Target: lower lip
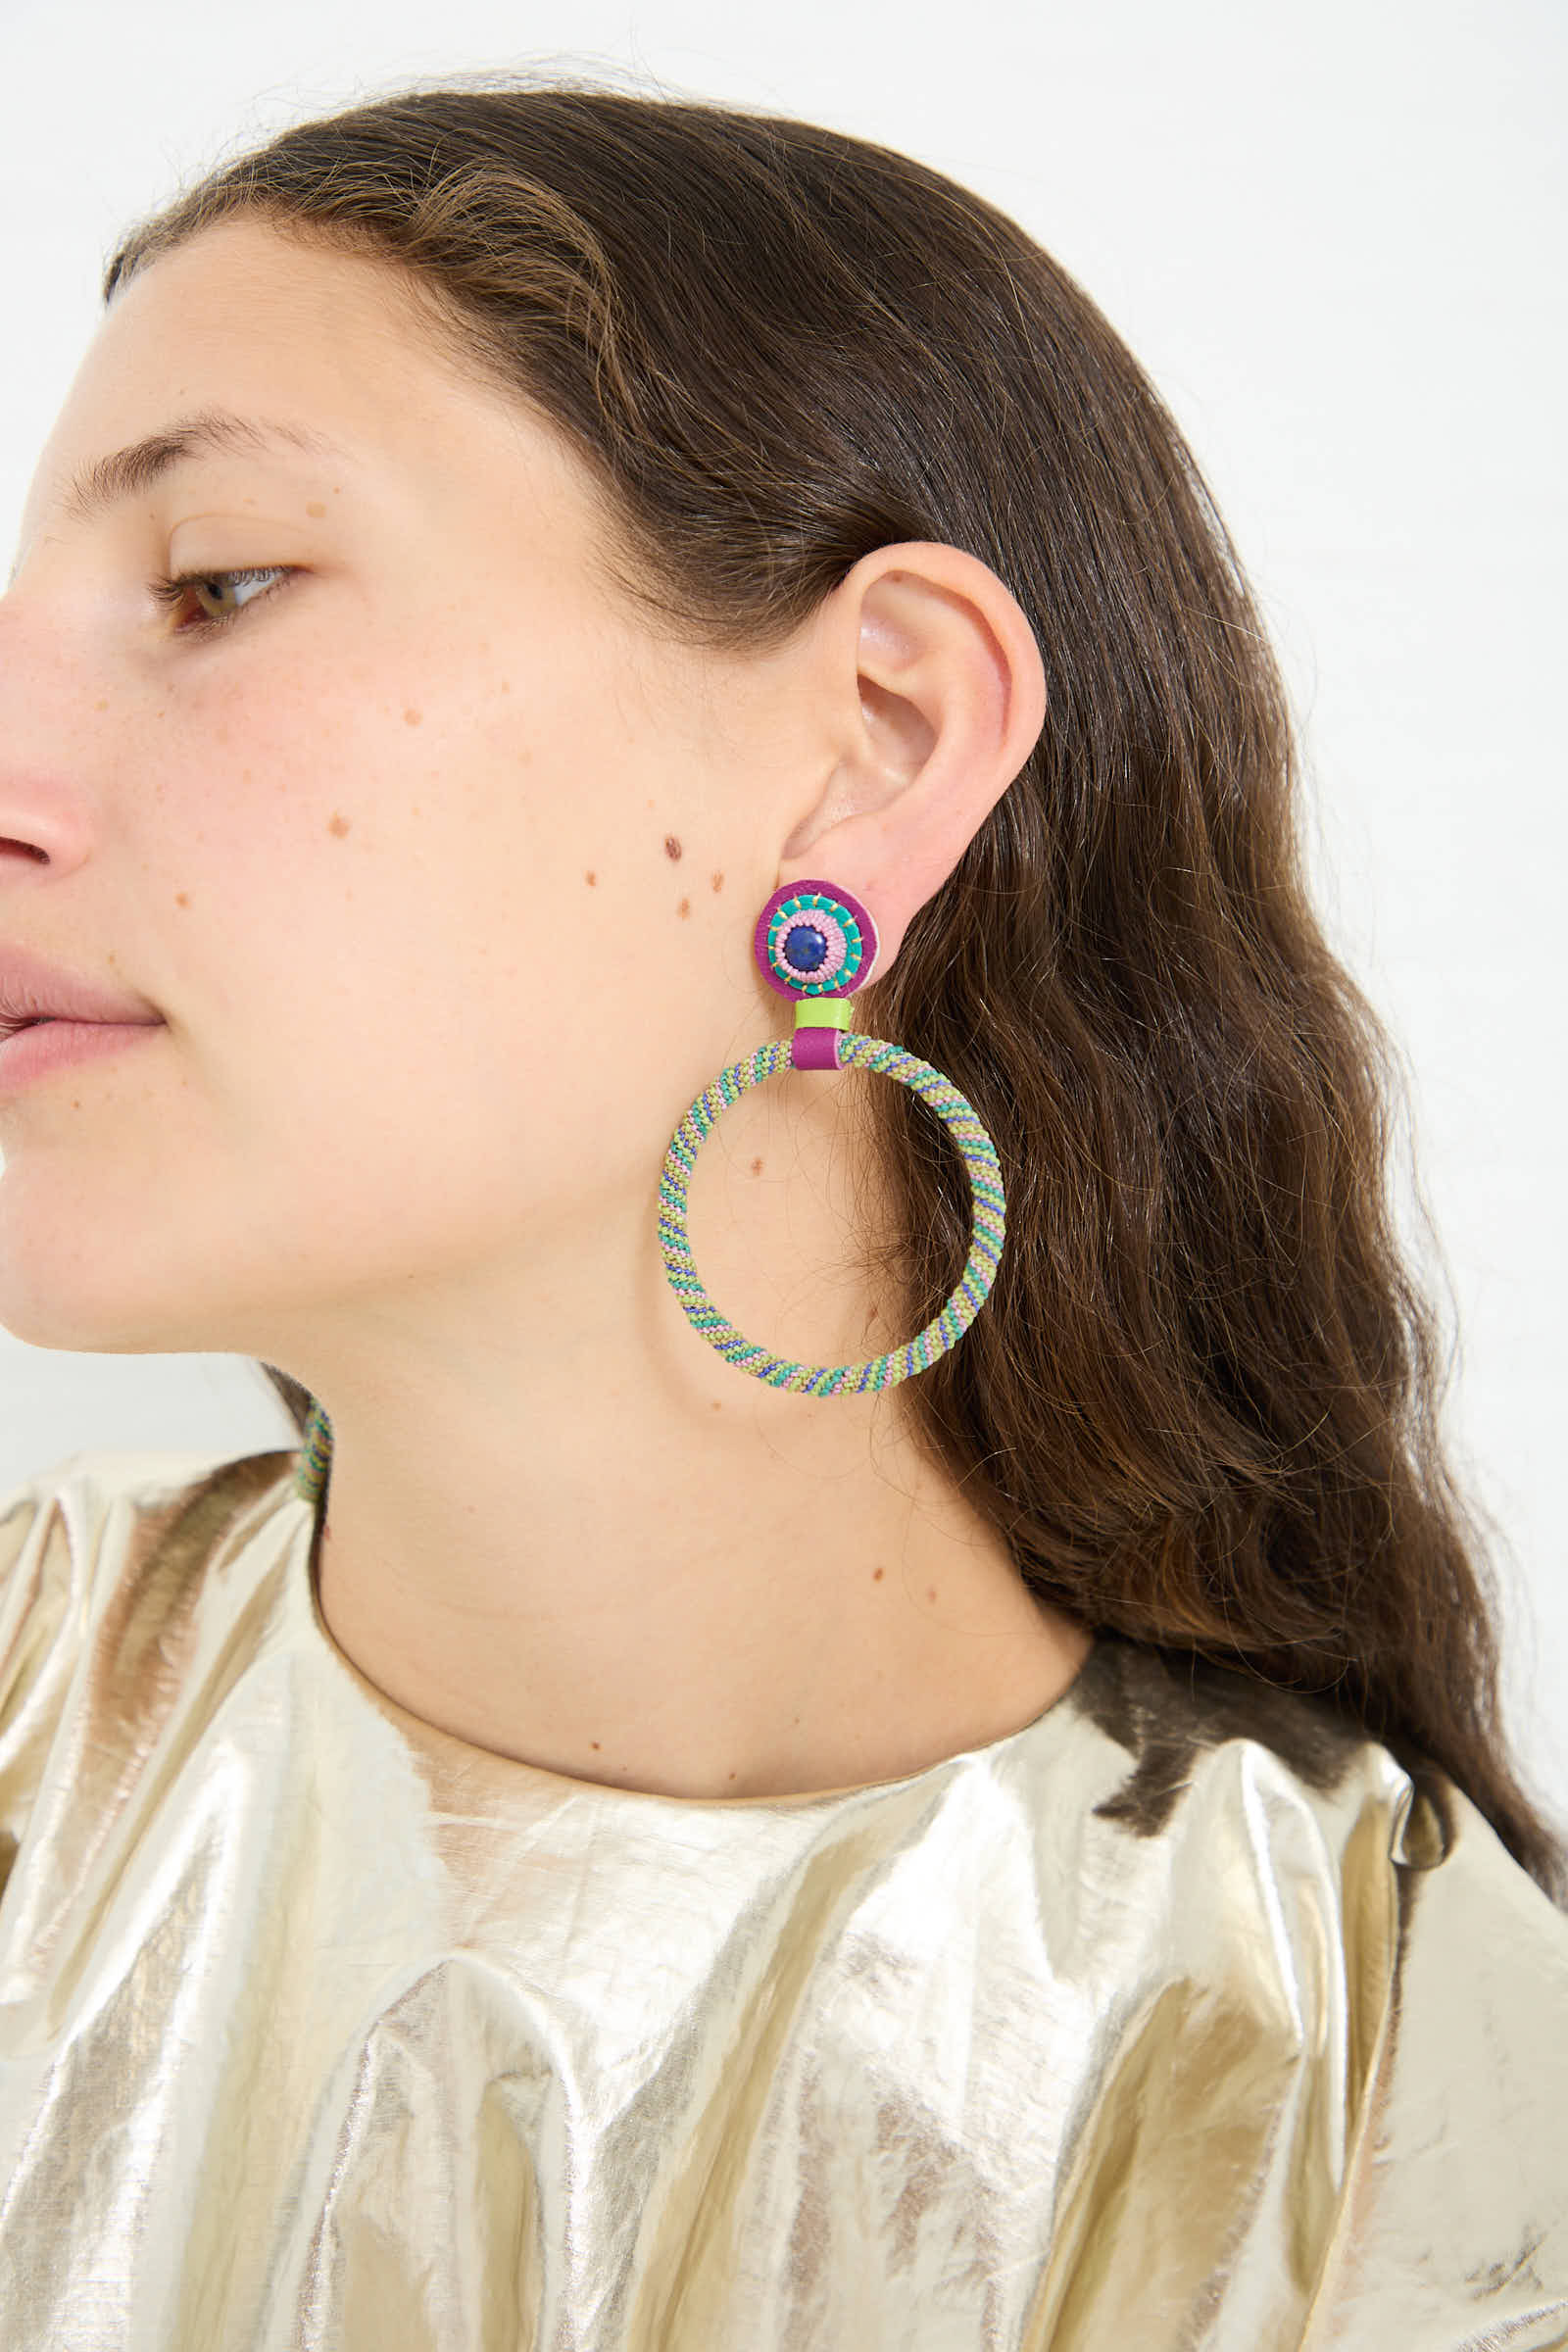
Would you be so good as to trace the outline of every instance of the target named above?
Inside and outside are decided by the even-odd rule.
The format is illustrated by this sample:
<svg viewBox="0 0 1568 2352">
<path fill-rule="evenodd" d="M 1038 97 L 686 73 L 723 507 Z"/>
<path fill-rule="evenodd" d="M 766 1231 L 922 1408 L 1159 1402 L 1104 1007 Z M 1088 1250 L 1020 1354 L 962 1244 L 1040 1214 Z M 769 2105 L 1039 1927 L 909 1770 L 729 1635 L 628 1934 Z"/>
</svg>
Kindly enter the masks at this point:
<svg viewBox="0 0 1568 2352">
<path fill-rule="evenodd" d="M 34 1024 L 0 1042 L 0 1094 L 54 1070 L 72 1066 L 120 1052 L 136 1040 L 152 1035 L 162 1023 L 91 1023 L 52 1019 Z"/>
</svg>

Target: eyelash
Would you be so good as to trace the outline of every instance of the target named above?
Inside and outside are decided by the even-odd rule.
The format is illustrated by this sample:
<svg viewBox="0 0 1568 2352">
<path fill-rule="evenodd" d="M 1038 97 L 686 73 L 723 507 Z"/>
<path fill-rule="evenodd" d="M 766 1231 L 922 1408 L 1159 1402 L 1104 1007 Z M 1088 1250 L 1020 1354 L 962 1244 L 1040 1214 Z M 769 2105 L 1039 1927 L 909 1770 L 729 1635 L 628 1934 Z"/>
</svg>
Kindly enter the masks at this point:
<svg viewBox="0 0 1568 2352">
<path fill-rule="evenodd" d="M 192 572 L 174 576 L 159 576 L 149 583 L 150 593 L 162 604 L 175 610 L 191 588 L 219 583 L 243 583 L 273 573 L 278 575 L 272 587 L 265 589 L 248 603 L 219 616 L 205 616 L 177 634 L 206 634 L 227 627 L 269 597 L 298 567 L 288 566 L 254 566 L 235 569 Z"/>
</svg>

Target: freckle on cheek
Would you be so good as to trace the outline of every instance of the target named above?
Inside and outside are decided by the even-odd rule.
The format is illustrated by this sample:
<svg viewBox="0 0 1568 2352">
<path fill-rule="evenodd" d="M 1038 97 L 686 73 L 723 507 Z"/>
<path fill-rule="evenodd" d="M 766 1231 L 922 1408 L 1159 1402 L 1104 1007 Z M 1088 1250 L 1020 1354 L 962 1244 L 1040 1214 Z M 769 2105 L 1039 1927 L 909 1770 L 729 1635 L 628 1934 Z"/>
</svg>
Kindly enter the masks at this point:
<svg viewBox="0 0 1568 2352">
<path fill-rule="evenodd" d="M 674 860 L 678 860 L 682 855 L 682 846 L 677 838 L 673 836 L 666 836 L 664 840 L 664 850 L 667 857 Z"/>
<path fill-rule="evenodd" d="M 422 714 L 418 710 L 409 709 L 403 712 L 405 722 L 412 726 L 416 726 L 421 723 Z"/>
<path fill-rule="evenodd" d="M 597 873 L 593 870 L 588 870 L 585 877 L 586 881 L 589 886 L 597 886 Z"/>
<path fill-rule="evenodd" d="M 339 838 L 346 836 L 351 829 L 351 821 L 339 813 L 335 813 L 329 822 L 328 831 Z"/>
<path fill-rule="evenodd" d="M 307 503 L 306 513 L 311 516 L 318 518 L 324 515 L 326 512 L 324 502 L 312 501 Z"/>
<path fill-rule="evenodd" d="M 716 893 L 722 889 L 724 880 L 723 872 L 715 872 L 711 877 L 711 888 Z"/>
<path fill-rule="evenodd" d="M 761 1157 L 755 1157 L 751 1163 L 751 1171 L 755 1176 L 761 1174 L 764 1162 Z"/>
<path fill-rule="evenodd" d="M 690 911 L 690 900 L 683 898 L 679 904 L 677 911 L 679 916 L 683 918 L 689 917 Z"/>
<path fill-rule="evenodd" d="M 188 906 L 189 902 L 187 894 L 183 892 L 175 893 L 175 902 L 177 906 L 184 907 Z"/>
</svg>

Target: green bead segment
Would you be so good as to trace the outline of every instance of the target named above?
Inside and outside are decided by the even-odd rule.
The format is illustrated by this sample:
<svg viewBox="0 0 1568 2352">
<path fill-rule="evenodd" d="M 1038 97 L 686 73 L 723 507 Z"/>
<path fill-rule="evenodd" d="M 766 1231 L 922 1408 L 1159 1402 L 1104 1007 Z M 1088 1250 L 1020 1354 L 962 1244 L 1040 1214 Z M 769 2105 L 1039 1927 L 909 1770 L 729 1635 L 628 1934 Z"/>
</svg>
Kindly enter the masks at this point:
<svg viewBox="0 0 1568 2352">
<path fill-rule="evenodd" d="M 817 1027 L 833 1027 L 843 1030 L 849 1030 L 853 1016 L 853 1007 L 847 1000 L 822 998 L 813 1001 L 802 1000 L 795 1007 L 795 1028 Z"/>
</svg>

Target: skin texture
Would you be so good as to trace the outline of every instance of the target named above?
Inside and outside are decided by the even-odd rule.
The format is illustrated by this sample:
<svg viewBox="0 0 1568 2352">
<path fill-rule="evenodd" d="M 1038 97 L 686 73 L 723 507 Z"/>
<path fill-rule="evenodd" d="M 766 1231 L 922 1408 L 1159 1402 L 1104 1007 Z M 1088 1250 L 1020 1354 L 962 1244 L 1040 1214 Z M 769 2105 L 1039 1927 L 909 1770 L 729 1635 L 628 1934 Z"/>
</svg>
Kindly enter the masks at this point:
<svg viewBox="0 0 1568 2352">
<path fill-rule="evenodd" d="M 726 1364 L 686 1323 L 658 1252 L 657 1180 L 676 1121 L 712 1074 L 792 1026 L 751 958 L 756 913 L 782 881 L 822 873 L 861 896 L 882 925 L 884 964 L 1030 752 L 1045 713 L 1042 661 L 1022 612 L 994 572 L 958 549 L 919 542 L 875 550 L 780 652 L 725 658 L 675 644 L 612 591 L 601 564 L 607 527 L 588 473 L 542 420 L 466 377 L 424 332 L 392 272 L 231 220 L 155 264 L 120 295 L 89 347 L 36 469 L 0 624 L 0 947 L 13 942 L 148 1002 L 165 1023 L 128 1051 L 0 1095 L 0 1323 L 32 1345 L 100 1351 L 233 1351 L 277 1363 L 320 1396 L 335 1425 L 330 1515 L 317 1556 L 322 1623 L 346 1658 L 400 1705 L 466 1741 L 584 1780 L 707 1800 L 849 1787 L 899 1776 L 1018 1729 L 1057 1698 L 1083 1663 L 1089 1637 L 1031 1597 L 1002 1544 L 907 1438 L 901 1398 L 782 1396 Z M 879 1213 L 856 1116 L 856 1074 L 780 1077 L 728 1111 L 697 1161 L 688 1229 L 707 1289 L 745 1333 L 807 1362 L 850 1361 L 900 1343 L 855 1268 L 856 1239 Z M 346 455 L 208 456 L 91 520 L 69 514 L 64 486 L 86 464 L 209 404 L 327 433 Z M 160 606 L 151 578 L 251 565 L 300 567 L 262 597 L 272 575 Z"/>
</svg>

